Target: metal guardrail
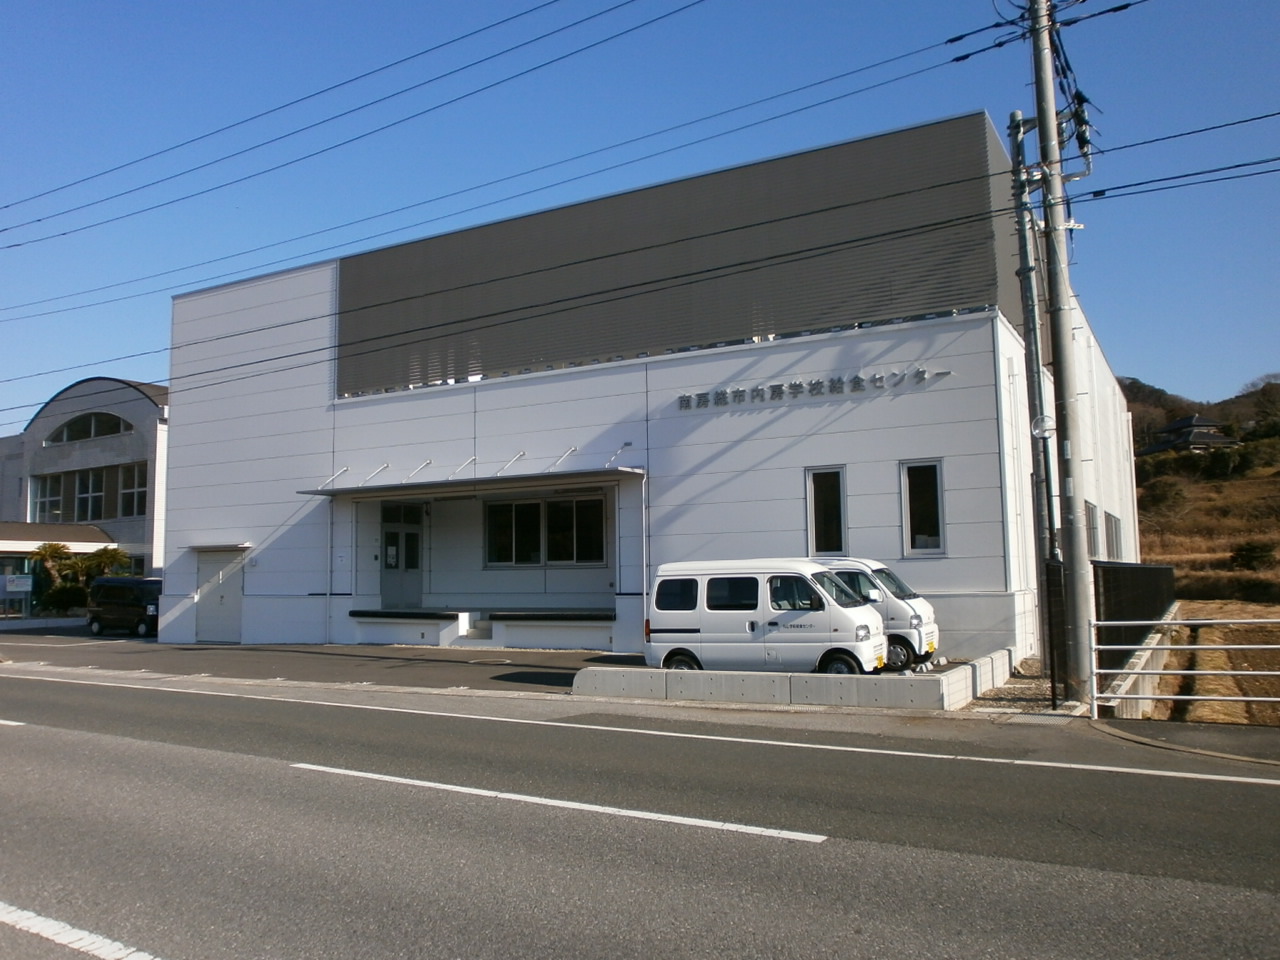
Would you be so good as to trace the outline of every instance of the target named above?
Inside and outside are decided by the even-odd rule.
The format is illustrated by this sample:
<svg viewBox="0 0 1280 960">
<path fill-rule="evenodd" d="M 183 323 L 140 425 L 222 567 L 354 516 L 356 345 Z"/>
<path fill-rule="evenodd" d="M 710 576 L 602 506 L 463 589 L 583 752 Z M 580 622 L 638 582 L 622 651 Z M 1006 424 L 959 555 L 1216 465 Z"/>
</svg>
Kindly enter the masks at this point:
<svg viewBox="0 0 1280 960">
<path fill-rule="evenodd" d="M 1280 644 L 1222 644 L 1202 645 L 1195 642 L 1200 628 L 1211 626 L 1254 625 L 1280 625 L 1280 620 L 1217 620 L 1194 619 L 1190 620 L 1128 621 L 1090 621 L 1090 716 L 1097 720 L 1100 705 L 1115 707 L 1121 701 L 1135 700 L 1280 702 L 1280 696 L 1241 696 L 1206 694 L 1167 694 L 1149 689 L 1134 694 L 1133 687 L 1142 684 L 1140 678 L 1172 676 L 1280 676 L 1280 670 L 1176 670 L 1162 669 L 1169 652 L 1249 650 L 1253 651 L 1280 650 Z M 1146 642 L 1134 645 L 1099 644 L 1099 629 L 1114 627 L 1147 627 L 1150 631 Z M 1098 666 L 1099 651 L 1132 651 L 1129 659 L 1122 668 L 1102 668 Z M 1161 643 L 1171 627 L 1188 626 L 1193 630 L 1188 643 Z M 1104 692 L 1099 689 L 1100 681 L 1108 677 L 1114 678 Z M 1154 660 L 1159 662 L 1155 669 L 1148 666 Z"/>
</svg>

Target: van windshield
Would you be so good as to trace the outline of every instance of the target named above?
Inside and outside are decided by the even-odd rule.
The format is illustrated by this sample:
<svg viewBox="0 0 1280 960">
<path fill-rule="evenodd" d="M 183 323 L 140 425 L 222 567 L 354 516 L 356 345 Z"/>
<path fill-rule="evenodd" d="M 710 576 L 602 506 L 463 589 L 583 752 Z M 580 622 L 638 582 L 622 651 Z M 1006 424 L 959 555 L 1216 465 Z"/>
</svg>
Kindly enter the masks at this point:
<svg viewBox="0 0 1280 960">
<path fill-rule="evenodd" d="M 818 584 L 836 604 L 842 607 L 851 607 L 866 604 L 866 599 L 854 591 L 835 575 L 825 571 L 814 574 L 814 579 Z"/>
<path fill-rule="evenodd" d="M 890 569 L 882 567 L 874 569 L 874 575 L 896 598 L 904 600 L 919 598 L 920 594 L 915 591 Z"/>
</svg>

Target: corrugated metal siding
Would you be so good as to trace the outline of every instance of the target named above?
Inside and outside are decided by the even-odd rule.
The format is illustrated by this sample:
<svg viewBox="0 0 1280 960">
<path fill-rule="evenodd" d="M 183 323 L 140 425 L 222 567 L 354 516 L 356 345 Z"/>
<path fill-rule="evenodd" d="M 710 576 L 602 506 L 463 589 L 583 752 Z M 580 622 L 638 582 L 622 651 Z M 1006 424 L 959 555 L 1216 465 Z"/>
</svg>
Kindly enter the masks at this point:
<svg viewBox="0 0 1280 960">
<path fill-rule="evenodd" d="M 351 257 L 340 261 L 337 392 L 343 396 L 481 375 L 494 376 L 648 355 L 803 330 L 994 304 L 1018 318 L 1012 222 L 1007 213 L 1007 160 L 985 115 L 974 115 L 733 169 Z"/>
</svg>

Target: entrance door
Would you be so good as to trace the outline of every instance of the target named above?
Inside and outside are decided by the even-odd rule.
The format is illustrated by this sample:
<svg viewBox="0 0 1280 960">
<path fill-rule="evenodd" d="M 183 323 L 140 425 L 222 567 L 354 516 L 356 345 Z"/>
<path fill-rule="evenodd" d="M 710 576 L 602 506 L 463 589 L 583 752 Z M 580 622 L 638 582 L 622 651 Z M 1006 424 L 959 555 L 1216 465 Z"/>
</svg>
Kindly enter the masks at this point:
<svg viewBox="0 0 1280 960">
<path fill-rule="evenodd" d="M 240 551 L 200 551 L 198 555 L 198 586 L 196 609 L 196 641 L 212 643 L 239 643 L 241 639 L 241 620 L 243 589 L 243 568 L 244 554 Z"/>
<path fill-rule="evenodd" d="M 382 546 L 381 597 L 383 609 L 413 609 L 421 607 L 423 590 L 422 567 L 423 527 L 423 509 L 421 504 L 411 503 L 383 502 L 382 507 Z"/>
</svg>

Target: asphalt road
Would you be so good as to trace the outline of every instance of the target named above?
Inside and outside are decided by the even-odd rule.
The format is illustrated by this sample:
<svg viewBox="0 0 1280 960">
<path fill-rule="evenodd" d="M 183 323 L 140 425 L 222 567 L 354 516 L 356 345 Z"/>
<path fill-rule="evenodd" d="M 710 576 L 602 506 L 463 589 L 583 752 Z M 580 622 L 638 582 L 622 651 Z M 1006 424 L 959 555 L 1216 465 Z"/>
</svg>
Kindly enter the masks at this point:
<svg viewBox="0 0 1280 960">
<path fill-rule="evenodd" d="M 1031 958 L 1277 956 L 1280 915 L 1277 769 L 1144 747 L 1079 727 L 1054 728 L 812 712 L 764 712 L 576 702 L 567 697 L 505 697 L 188 677 L 141 682 L 93 671 L 12 664 L 0 670 L 1 901 L 170 960 L 351 957 L 647 957 Z M 0 952 L 14 957 L 83 956 L 0 923 Z"/>
<path fill-rule="evenodd" d="M 37 632 L 0 631 L 0 658 L 22 662 L 40 661 L 60 665 L 255 679 L 284 679 L 324 683 L 361 682 L 383 685 L 547 693 L 568 693 L 575 673 L 585 665 L 644 665 L 642 656 L 609 654 L 592 651 L 541 651 L 446 648 L 430 646 L 378 646 L 303 644 L 259 645 L 175 645 L 113 637 L 93 638 L 84 627 L 65 627 Z"/>
</svg>

